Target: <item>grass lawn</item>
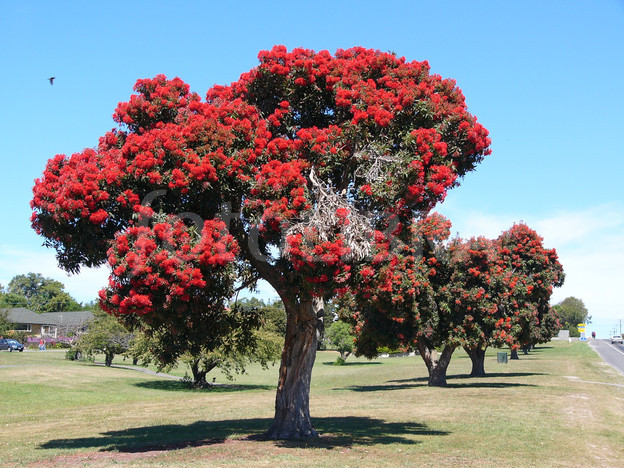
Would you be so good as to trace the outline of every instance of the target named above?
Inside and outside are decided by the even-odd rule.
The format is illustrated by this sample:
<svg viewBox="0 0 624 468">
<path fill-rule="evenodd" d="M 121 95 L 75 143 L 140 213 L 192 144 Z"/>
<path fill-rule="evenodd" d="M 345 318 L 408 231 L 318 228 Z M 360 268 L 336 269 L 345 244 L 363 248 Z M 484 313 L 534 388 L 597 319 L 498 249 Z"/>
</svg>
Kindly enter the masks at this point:
<svg viewBox="0 0 624 468">
<path fill-rule="evenodd" d="M 277 366 L 266 370 L 253 366 L 233 383 L 215 373 L 216 381 L 232 385 L 211 390 L 186 390 L 179 382 L 126 369 L 109 368 L 64 360 L 64 351 L 0 353 L 0 466 L 109 466 L 113 465 L 188 466 L 360 466 L 624 466 L 624 377 L 609 368 L 585 343 L 553 342 L 507 364 L 496 363 L 496 350 L 489 350 L 486 359 L 487 378 L 469 379 L 470 361 L 463 351 L 457 350 L 449 368 L 448 388 L 427 388 L 426 369 L 419 356 L 372 360 L 349 358 L 345 366 L 332 366 L 336 352 L 319 352 L 314 369 L 310 404 L 314 425 L 322 436 L 313 442 L 255 440 L 269 426 L 273 413 Z"/>
</svg>

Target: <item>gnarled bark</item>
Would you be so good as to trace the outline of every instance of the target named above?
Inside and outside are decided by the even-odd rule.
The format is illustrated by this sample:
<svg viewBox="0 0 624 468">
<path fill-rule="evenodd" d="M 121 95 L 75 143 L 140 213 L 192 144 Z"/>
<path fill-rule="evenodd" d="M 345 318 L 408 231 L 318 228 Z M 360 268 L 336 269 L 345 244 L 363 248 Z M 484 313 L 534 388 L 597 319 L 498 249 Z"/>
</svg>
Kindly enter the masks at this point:
<svg viewBox="0 0 624 468">
<path fill-rule="evenodd" d="M 284 300 L 284 304 L 288 318 L 285 342 L 281 362 L 276 399 L 274 421 L 264 436 L 271 439 L 284 439 L 314 437 L 318 435 L 311 422 L 309 410 L 309 395 L 312 369 L 314 364 L 319 336 L 319 330 L 322 326 L 324 312 L 322 299 L 316 298 L 309 301 L 301 302 Z"/>
<path fill-rule="evenodd" d="M 447 369 L 456 346 L 444 345 L 442 353 L 438 353 L 434 346 L 430 346 L 426 342 L 425 338 L 421 336 L 417 340 L 419 352 L 427 367 L 429 374 L 428 386 L 434 386 L 443 387 L 447 385 L 446 378 Z"/>
<path fill-rule="evenodd" d="M 471 359 L 472 363 L 471 377 L 481 377 L 485 376 L 484 364 L 485 354 L 486 349 L 482 349 L 478 347 L 473 349 L 464 347 L 465 350 Z"/>
</svg>

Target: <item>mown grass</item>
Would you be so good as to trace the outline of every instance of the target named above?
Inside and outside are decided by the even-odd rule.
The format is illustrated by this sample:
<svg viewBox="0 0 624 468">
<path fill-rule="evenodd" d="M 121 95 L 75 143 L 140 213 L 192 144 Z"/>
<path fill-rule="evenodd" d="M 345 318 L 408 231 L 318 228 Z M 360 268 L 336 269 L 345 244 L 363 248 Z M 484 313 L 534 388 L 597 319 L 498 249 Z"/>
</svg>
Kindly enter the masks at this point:
<svg viewBox="0 0 624 468">
<path fill-rule="evenodd" d="M 46 466 L 109 466 L 113 464 L 164 466 L 224 466 L 244 464 L 254 466 L 579 466 L 622 465 L 624 461 L 624 429 L 620 423 L 624 407 L 624 377 L 602 363 L 599 357 L 584 343 L 554 342 L 505 365 L 496 363 L 496 350 L 488 351 L 486 363 L 487 378 L 468 378 L 470 361 L 463 351 L 457 351 L 450 366 L 448 388 L 427 388 L 426 370 L 419 356 L 370 360 L 349 358 L 345 366 L 331 366 L 337 355 L 333 352 L 319 352 L 313 374 L 311 400 L 312 420 L 322 437 L 312 441 L 263 441 L 259 437 L 272 421 L 277 366 L 265 370 L 253 365 L 232 384 L 217 373 L 216 381 L 231 385 L 203 391 L 185 389 L 180 382 L 128 370 L 65 361 L 63 352 L 0 353 L 0 367 L 0 378 L 0 466 L 21 466 L 29 463 Z M 184 368 L 175 372 L 183 376 Z"/>
</svg>

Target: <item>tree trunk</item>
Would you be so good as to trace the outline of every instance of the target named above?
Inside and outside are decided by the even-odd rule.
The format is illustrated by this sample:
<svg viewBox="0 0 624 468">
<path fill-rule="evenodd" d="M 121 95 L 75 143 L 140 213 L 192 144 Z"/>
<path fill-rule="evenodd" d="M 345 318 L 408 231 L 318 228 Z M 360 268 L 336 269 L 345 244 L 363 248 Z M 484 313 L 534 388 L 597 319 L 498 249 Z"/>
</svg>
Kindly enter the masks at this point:
<svg viewBox="0 0 624 468">
<path fill-rule="evenodd" d="M 312 369 L 314 364 L 319 336 L 319 330 L 322 326 L 324 312 L 322 299 L 316 298 L 310 301 L 303 302 L 284 300 L 287 317 L 287 327 L 284 347 L 281 360 L 275 408 L 275 416 L 272 424 L 264 436 L 271 439 L 284 439 L 314 437 L 319 436 L 310 421 L 309 406 L 309 395 Z"/>
<path fill-rule="evenodd" d="M 105 366 L 111 367 L 112 363 L 114 357 L 114 353 L 112 352 L 105 352 Z"/>
<path fill-rule="evenodd" d="M 523 353 L 524 355 L 528 355 L 529 354 L 530 346 L 525 346 L 527 347 L 523 347 Z"/>
<path fill-rule="evenodd" d="M 510 359 L 514 360 L 518 360 L 519 358 L 517 349 L 511 349 L 510 358 Z"/>
<path fill-rule="evenodd" d="M 448 366 L 450 363 L 452 355 L 456 347 L 454 346 L 445 345 L 440 355 L 435 348 L 428 345 L 424 337 L 419 337 L 417 341 L 419 352 L 425 363 L 428 369 L 429 375 L 428 386 L 443 387 L 447 385 L 446 378 L 446 374 Z"/>
<path fill-rule="evenodd" d="M 473 377 L 481 377 L 485 376 L 484 364 L 485 356 L 486 349 L 477 348 L 473 349 L 467 348 L 465 347 L 464 349 L 470 357 L 472 362 L 472 370 L 470 376 Z"/>
<path fill-rule="evenodd" d="M 207 371 L 200 369 L 200 361 L 201 360 L 197 359 L 192 361 L 189 365 L 193 376 L 193 386 L 196 388 L 200 388 L 206 385 L 206 377 Z"/>
</svg>

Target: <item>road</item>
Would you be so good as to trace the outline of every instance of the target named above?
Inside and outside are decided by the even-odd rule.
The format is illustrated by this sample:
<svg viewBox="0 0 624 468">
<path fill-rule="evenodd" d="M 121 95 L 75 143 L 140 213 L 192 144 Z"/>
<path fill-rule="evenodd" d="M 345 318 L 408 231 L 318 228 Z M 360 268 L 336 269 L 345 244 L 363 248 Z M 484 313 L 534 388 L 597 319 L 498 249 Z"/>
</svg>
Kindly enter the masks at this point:
<svg viewBox="0 0 624 468">
<path fill-rule="evenodd" d="M 624 375 L 624 345 L 619 343 L 611 344 L 610 339 L 599 339 L 588 342 L 594 348 L 603 359 L 607 363 Z"/>
</svg>

